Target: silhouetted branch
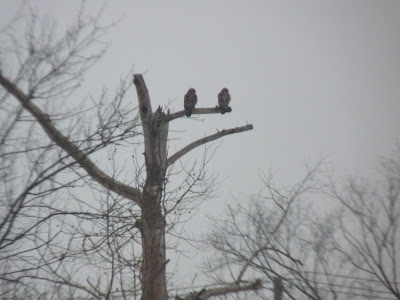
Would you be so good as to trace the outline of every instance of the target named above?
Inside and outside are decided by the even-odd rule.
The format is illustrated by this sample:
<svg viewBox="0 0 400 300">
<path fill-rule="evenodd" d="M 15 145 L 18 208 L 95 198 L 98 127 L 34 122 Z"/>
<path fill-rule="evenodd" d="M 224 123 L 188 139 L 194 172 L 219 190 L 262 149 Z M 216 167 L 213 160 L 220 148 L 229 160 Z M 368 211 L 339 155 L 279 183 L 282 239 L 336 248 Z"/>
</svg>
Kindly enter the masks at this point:
<svg viewBox="0 0 400 300">
<path fill-rule="evenodd" d="M 28 96 L 23 93 L 20 89 L 7 79 L 0 74 L 0 85 L 2 86 L 20 102 L 23 107 L 33 115 L 49 137 L 54 142 L 65 151 L 74 158 L 77 163 L 97 182 L 106 188 L 109 189 L 118 194 L 134 201 L 140 205 L 140 192 L 139 190 L 126 185 L 114 179 L 103 172 L 74 144 L 65 136 L 59 131 L 55 127 L 47 114 L 42 111 L 39 107 L 34 104 Z"/>
<path fill-rule="evenodd" d="M 184 155 L 192 150 L 197 147 L 206 143 L 213 141 L 226 135 L 243 132 L 246 131 L 251 130 L 253 129 L 253 125 L 249 124 L 251 125 L 245 125 L 245 126 L 228 129 L 220 131 L 215 134 L 205 137 L 191 143 L 180 150 L 167 159 L 167 167 L 174 163 Z"/>
</svg>

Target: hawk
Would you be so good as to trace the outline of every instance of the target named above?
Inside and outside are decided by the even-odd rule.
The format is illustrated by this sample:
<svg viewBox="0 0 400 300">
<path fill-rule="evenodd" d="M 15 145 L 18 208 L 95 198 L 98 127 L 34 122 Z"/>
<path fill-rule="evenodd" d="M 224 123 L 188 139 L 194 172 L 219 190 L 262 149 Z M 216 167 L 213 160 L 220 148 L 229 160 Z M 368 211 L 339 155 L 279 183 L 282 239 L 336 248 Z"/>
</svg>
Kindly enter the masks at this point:
<svg viewBox="0 0 400 300">
<path fill-rule="evenodd" d="M 192 113 L 193 108 L 194 109 L 197 102 L 197 97 L 196 92 L 194 88 L 190 88 L 184 97 L 184 105 L 185 115 L 188 117 L 190 117 Z"/>
<path fill-rule="evenodd" d="M 221 110 L 221 114 L 224 114 L 227 110 L 229 108 L 229 104 L 231 100 L 231 97 L 227 88 L 223 88 L 219 94 L 218 95 L 218 105 Z"/>
</svg>

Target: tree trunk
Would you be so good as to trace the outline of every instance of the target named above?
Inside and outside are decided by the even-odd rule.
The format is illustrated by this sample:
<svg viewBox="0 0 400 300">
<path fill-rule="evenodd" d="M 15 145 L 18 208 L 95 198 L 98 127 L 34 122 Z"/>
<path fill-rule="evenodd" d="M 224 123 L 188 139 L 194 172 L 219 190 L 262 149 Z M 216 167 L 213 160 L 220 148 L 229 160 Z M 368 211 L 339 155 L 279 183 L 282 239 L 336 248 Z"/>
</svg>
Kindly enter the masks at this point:
<svg viewBox="0 0 400 300">
<path fill-rule="evenodd" d="M 161 200 L 165 173 L 167 152 L 166 150 L 168 130 L 168 123 L 160 121 L 161 115 L 154 114 L 155 120 L 151 121 L 153 129 L 151 135 L 144 140 L 149 139 L 149 148 L 145 153 L 146 168 L 147 174 L 142 197 L 142 248 L 143 252 L 142 279 L 142 300 L 167 300 L 166 274 L 165 270 L 167 261 L 166 259 L 165 230 L 166 223 L 163 215 L 161 211 Z"/>
<path fill-rule="evenodd" d="M 274 300 L 282 300 L 283 298 L 283 288 L 282 279 L 279 277 L 275 277 L 273 281 L 274 287 L 273 289 L 274 293 Z"/>
<path fill-rule="evenodd" d="M 149 95 L 144 81 L 142 75 L 134 75 L 134 82 L 137 91 L 139 104 L 139 111 L 143 128 L 145 152 L 146 178 L 141 199 L 142 221 L 141 227 L 143 256 L 142 275 L 142 300 L 168 300 L 165 269 L 167 261 L 166 260 L 165 229 L 166 223 L 161 211 L 161 200 L 164 180 L 167 163 L 167 146 L 168 130 L 169 124 L 164 113 L 160 106 L 153 114 Z"/>
<path fill-rule="evenodd" d="M 167 159 L 167 144 L 168 138 L 169 122 L 177 118 L 184 116 L 184 111 L 177 112 L 172 114 L 163 112 L 161 106 L 153 113 L 150 99 L 148 91 L 142 75 L 135 73 L 133 81 L 135 85 L 138 97 L 139 107 L 139 113 L 142 123 L 144 139 L 146 174 L 146 178 L 140 200 L 138 202 L 141 208 L 142 214 L 142 220 L 136 223 L 141 232 L 142 238 L 143 261 L 142 268 L 142 300 L 167 300 L 168 298 L 166 279 L 166 263 L 167 265 L 165 238 L 166 221 L 162 213 L 162 207 L 161 202 L 166 169 L 185 154 L 197 147 L 226 135 L 237 133 L 253 129 L 252 125 L 243 126 L 220 131 L 217 133 L 200 139 L 188 145 Z M 208 291 L 207 295 L 219 295 L 231 292 L 237 292 L 242 290 L 257 289 L 262 285 L 257 281 L 249 286 L 240 286 L 236 285 L 232 287 Z M 212 108 L 200 108 L 193 111 L 194 114 L 200 114 L 221 113 L 218 107 Z"/>
<path fill-rule="evenodd" d="M 142 228 L 142 244 L 143 254 L 142 277 L 142 300 L 167 300 L 166 278 L 166 274 L 165 270 L 166 264 L 165 239 L 165 223 L 164 218 L 160 210 L 159 200 L 158 195 L 162 193 L 157 193 L 157 195 L 149 195 L 144 192 L 145 203 L 142 210 L 143 219 Z"/>
</svg>

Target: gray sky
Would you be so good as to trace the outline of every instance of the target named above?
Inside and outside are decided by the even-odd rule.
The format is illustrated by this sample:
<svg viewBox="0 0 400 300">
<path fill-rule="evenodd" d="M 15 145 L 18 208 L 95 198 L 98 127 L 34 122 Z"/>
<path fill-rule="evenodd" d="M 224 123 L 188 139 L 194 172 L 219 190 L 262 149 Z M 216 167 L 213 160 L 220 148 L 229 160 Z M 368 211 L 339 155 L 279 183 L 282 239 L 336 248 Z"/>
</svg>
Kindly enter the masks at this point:
<svg viewBox="0 0 400 300">
<path fill-rule="evenodd" d="M 183 96 L 190 87 L 196 88 L 199 100 L 198 107 L 216 106 L 216 96 L 222 87 L 228 87 L 232 97 L 232 114 L 204 116 L 196 120 L 182 119 L 174 122 L 170 127 L 177 132 L 172 136 L 179 139 L 170 145 L 170 149 L 178 149 L 193 140 L 221 129 L 253 123 L 254 131 L 224 138 L 209 168 L 219 175 L 221 196 L 206 207 L 206 211 L 217 211 L 235 195 L 248 195 L 262 189 L 258 174 L 273 167 L 282 185 L 292 183 L 303 174 L 305 162 L 314 162 L 326 155 L 339 176 L 365 173 L 374 166 L 377 157 L 391 153 L 400 133 L 400 1 L 165 1 L 128 1 L 116 0 L 105 3 L 103 15 L 104 23 L 123 17 L 105 39 L 111 42 L 110 48 L 103 60 L 92 70 L 84 83 L 88 91 L 97 92 L 102 85 L 115 86 L 134 64 L 135 73 L 146 72 L 145 77 L 154 108 L 175 99 L 170 106 L 174 112 L 183 108 Z M 28 3 L 40 12 L 55 17 L 61 25 L 71 21 L 79 6 L 79 1 L 45 1 L 33 0 Z M 3 23 L 18 7 L 18 1 L 4 0 L 0 2 L 0 19 Z M 99 6 L 99 1 L 87 1 L 87 12 L 96 12 Z M 201 148 L 184 158 L 188 160 L 202 154 Z"/>
</svg>

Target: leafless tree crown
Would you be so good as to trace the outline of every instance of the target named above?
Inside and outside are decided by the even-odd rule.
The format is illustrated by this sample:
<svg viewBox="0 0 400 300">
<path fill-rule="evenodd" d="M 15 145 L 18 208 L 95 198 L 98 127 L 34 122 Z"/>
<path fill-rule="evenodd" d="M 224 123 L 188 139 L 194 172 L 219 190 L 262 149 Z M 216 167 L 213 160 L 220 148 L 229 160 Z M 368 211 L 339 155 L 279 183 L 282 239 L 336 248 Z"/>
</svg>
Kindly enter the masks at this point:
<svg viewBox="0 0 400 300">
<path fill-rule="evenodd" d="M 227 135 L 252 130 L 252 125 L 226 129 L 194 141 L 172 155 L 168 154 L 169 123 L 185 115 L 184 110 L 172 113 L 164 107 L 152 108 L 149 92 L 142 75 L 127 76 L 112 96 L 105 88 L 99 98 L 91 96 L 82 101 L 71 101 L 80 105 L 74 107 L 69 101 L 73 98 L 89 68 L 105 53 L 106 45 L 100 40 L 106 27 L 101 27 L 97 19 L 87 19 L 82 9 L 75 23 L 60 35 L 48 21 L 31 14 L 25 31 L 19 36 L 18 20 L 7 25 L 0 33 L 0 113 L 1 117 L 0 138 L 1 217 L 0 222 L 0 294 L 3 299 L 118 299 L 164 300 L 168 298 L 166 268 L 169 261 L 166 256 L 166 235 L 172 233 L 182 214 L 213 194 L 214 180 L 206 171 L 207 157 L 191 165 L 180 163 L 180 159 L 192 150 Z M 235 284 L 199 291 L 197 299 L 206 299 L 211 296 L 259 288 L 261 284 L 257 281 L 250 284 Z M 219 107 L 193 109 L 192 114 L 221 114 Z M 117 158 L 122 149 L 129 149 L 122 166 Z M 132 102 L 131 86 L 136 88 L 138 103 Z"/>
</svg>

